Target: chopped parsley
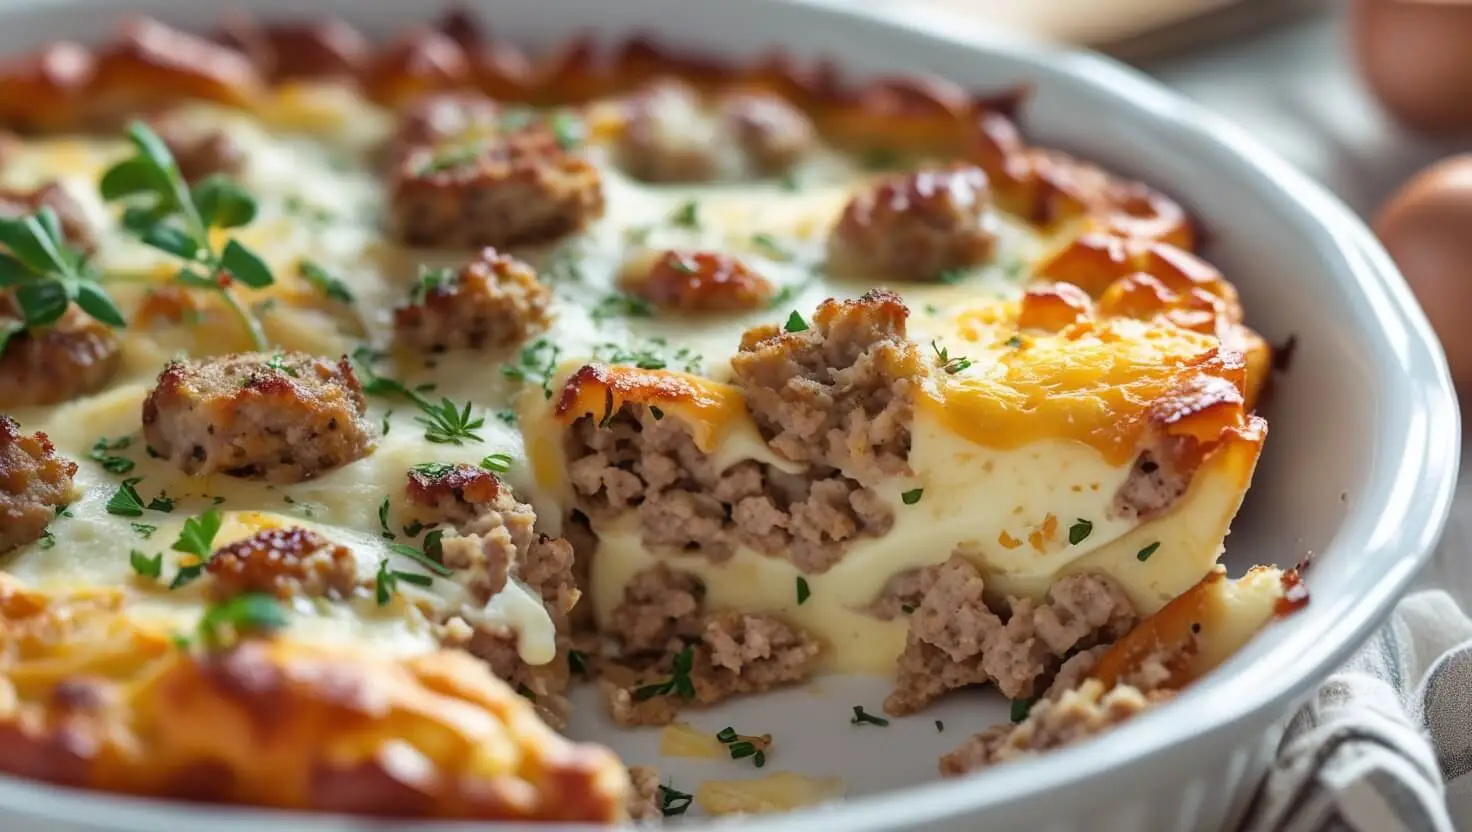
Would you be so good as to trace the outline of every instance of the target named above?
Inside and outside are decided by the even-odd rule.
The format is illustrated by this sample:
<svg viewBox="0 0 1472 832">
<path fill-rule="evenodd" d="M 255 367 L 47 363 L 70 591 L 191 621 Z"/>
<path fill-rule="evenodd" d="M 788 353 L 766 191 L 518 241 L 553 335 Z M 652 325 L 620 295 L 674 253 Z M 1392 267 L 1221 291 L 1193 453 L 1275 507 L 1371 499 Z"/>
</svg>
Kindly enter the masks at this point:
<svg viewBox="0 0 1472 832">
<path fill-rule="evenodd" d="M 936 281 L 943 284 L 950 285 L 958 284 L 966 279 L 967 274 L 965 270 L 959 269 L 944 270 L 937 274 Z"/>
<path fill-rule="evenodd" d="M 437 268 L 421 267 L 418 277 L 410 293 L 410 304 L 415 305 L 422 305 L 430 293 L 440 289 L 454 286 L 459 280 L 458 274 L 455 270 L 444 267 Z"/>
<path fill-rule="evenodd" d="M 377 515 L 380 523 L 381 529 L 380 533 L 383 538 L 389 540 L 393 540 L 397 537 L 391 529 L 388 519 L 390 508 L 390 497 L 385 495 L 378 508 Z M 287 497 L 288 502 L 293 502 L 290 497 Z"/>
<path fill-rule="evenodd" d="M 163 552 L 159 552 L 150 557 L 138 549 L 132 549 L 129 555 L 130 564 L 134 572 L 141 577 L 156 579 L 160 577 L 162 573 Z"/>
<path fill-rule="evenodd" d="M 803 575 L 796 578 L 796 595 L 798 605 L 802 605 L 811 596 L 809 584 Z"/>
<path fill-rule="evenodd" d="M 750 243 L 771 259 L 779 261 L 790 261 L 793 257 L 793 253 L 779 243 L 773 235 L 765 232 L 760 232 L 752 235 Z"/>
<path fill-rule="evenodd" d="M 48 550 L 52 548 L 56 545 L 56 539 L 53 533 L 49 530 L 44 530 L 38 544 L 39 548 L 43 550 Z"/>
<path fill-rule="evenodd" d="M 427 575 L 390 569 L 388 560 L 383 558 L 380 562 L 375 581 L 375 596 L 378 606 L 385 606 L 389 604 L 400 581 L 419 586 L 431 586 L 434 579 Z"/>
<path fill-rule="evenodd" d="M 692 199 L 679 205 L 671 216 L 670 221 L 673 225 L 694 229 L 700 227 L 699 210 L 698 203 Z"/>
<path fill-rule="evenodd" d="M 147 506 L 148 509 L 164 513 L 168 513 L 172 512 L 175 506 L 175 501 L 162 492 L 160 494 L 151 499 Z M 223 502 L 223 497 L 216 503 Z"/>
<path fill-rule="evenodd" d="M 690 674 L 693 668 L 693 649 L 688 646 L 674 656 L 672 675 L 664 681 L 643 686 L 635 689 L 632 696 L 634 701 L 639 702 L 646 701 L 658 696 L 675 694 L 684 699 L 694 699 L 695 690 Z"/>
<path fill-rule="evenodd" d="M 194 555 L 196 559 L 193 563 L 181 566 L 170 585 L 170 589 L 176 589 L 189 583 L 200 576 L 213 555 L 213 542 L 222 524 L 222 517 L 217 509 L 212 508 L 197 516 L 186 519 L 178 539 L 171 546 L 172 550 Z"/>
<path fill-rule="evenodd" d="M 936 355 L 942 370 L 953 375 L 969 368 L 972 364 L 971 360 L 964 356 L 950 357 L 947 348 L 941 346 L 938 341 L 932 339 L 931 346 Z"/>
<path fill-rule="evenodd" d="M 919 488 L 906 491 L 901 494 L 902 502 L 906 505 L 913 505 L 919 502 L 923 498 L 924 488 Z"/>
<path fill-rule="evenodd" d="M 1159 541 L 1155 541 L 1139 550 L 1137 553 L 1137 560 L 1141 562 L 1146 562 L 1158 549 L 1161 545 Z"/>
<path fill-rule="evenodd" d="M 136 489 L 136 484 L 142 481 L 141 477 L 127 478 L 121 483 L 106 505 L 106 511 L 114 515 L 136 517 L 142 516 L 144 509 L 144 505 Z"/>
<path fill-rule="evenodd" d="M 551 382 L 555 375 L 562 348 L 543 336 L 520 350 L 515 361 L 501 366 L 501 374 L 510 380 L 523 383 L 530 382 L 541 386 L 545 398 L 550 399 L 552 395 Z"/>
<path fill-rule="evenodd" d="M 789 333 L 793 333 L 807 331 L 809 328 L 808 324 L 798 312 L 794 310 L 791 313 L 784 326 L 784 330 Z"/>
<path fill-rule="evenodd" d="M 229 637 L 238 638 L 250 633 L 269 634 L 285 628 L 288 622 L 285 610 L 273 596 L 263 593 L 246 593 L 208 607 L 198 624 L 198 635 L 201 642 L 208 646 L 224 645 Z"/>
<path fill-rule="evenodd" d="M 441 545 L 444 532 L 440 530 L 430 531 L 425 537 L 423 550 L 404 544 L 396 543 L 390 544 L 390 551 L 413 560 L 435 575 L 442 577 L 448 577 L 453 573 L 440 562 L 442 558 Z"/>
<path fill-rule="evenodd" d="M 276 353 L 264 364 L 267 368 L 272 369 L 292 377 L 299 377 L 299 371 L 285 363 L 285 356 L 281 353 Z"/>
<path fill-rule="evenodd" d="M 732 760 L 751 758 L 756 768 L 764 767 L 766 759 L 765 750 L 771 746 L 772 738 L 770 734 L 758 736 L 748 736 L 738 734 L 733 727 L 728 727 L 717 733 L 716 738 L 727 747 Z"/>
<path fill-rule="evenodd" d="M 1092 522 L 1084 519 L 1077 519 L 1074 524 L 1070 527 L 1068 539 L 1071 545 L 1077 545 L 1087 538 L 1091 534 L 1093 527 Z"/>
<path fill-rule="evenodd" d="M 413 465 L 410 470 L 431 479 L 440 479 L 448 475 L 455 470 L 457 466 L 445 463 L 433 462 Z M 388 527 L 385 521 L 388 498 L 385 496 L 384 507 L 380 509 L 380 519 L 386 529 Z"/>
<path fill-rule="evenodd" d="M 1035 700 L 1030 698 L 1012 699 L 1010 714 L 1010 720 L 1014 723 L 1019 723 L 1025 720 L 1030 712 Z"/>
<path fill-rule="evenodd" d="M 939 733 L 944 731 L 944 723 L 940 720 L 935 720 L 934 722 L 937 732 Z"/>
<path fill-rule="evenodd" d="M 677 790 L 672 787 L 661 784 L 659 788 L 660 808 L 662 815 L 666 817 L 684 815 L 693 801 L 693 795 Z"/>
<path fill-rule="evenodd" d="M 106 471 L 116 474 L 124 474 L 132 471 L 136 464 L 131 460 L 125 457 L 114 455 L 108 452 L 127 448 L 132 442 L 131 437 L 124 436 L 112 441 L 104 436 L 96 440 L 89 451 L 89 458 L 99 463 Z"/>
<path fill-rule="evenodd" d="M 588 658 L 586 654 L 579 650 L 573 649 L 568 651 L 568 662 L 569 670 L 573 675 L 584 676 L 588 673 Z"/>
<path fill-rule="evenodd" d="M 381 436 L 387 436 L 391 429 L 390 417 L 391 417 L 394 410 L 390 409 L 385 412 L 381 418 Z"/>
<path fill-rule="evenodd" d="M 496 453 L 487 456 L 482 459 L 479 466 L 483 469 L 498 473 L 505 473 L 509 471 L 513 463 L 513 459 L 509 454 L 503 453 Z"/>
<path fill-rule="evenodd" d="M 626 346 L 611 342 L 596 345 L 593 351 L 594 360 L 610 364 L 624 364 L 647 370 L 657 370 L 676 366 L 688 373 L 697 374 L 702 372 L 704 357 L 687 347 L 672 350 L 666 338 L 654 337 L 645 341 Z"/>
<path fill-rule="evenodd" d="M 509 426 L 516 426 L 518 422 L 517 414 L 513 410 L 505 409 L 496 411 L 493 415 L 496 419 Z"/>
<path fill-rule="evenodd" d="M 867 713 L 862 706 L 853 706 L 853 716 L 850 724 L 859 725 L 867 724 L 885 727 L 889 725 L 888 719 Z"/>
<path fill-rule="evenodd" d="M 467 441 L 484 441 L 475 431 L 484 426 L 484 417 L 472 417 L 472 404 L 467 401 L 459 409 L 449 398 L 444 398 L 439 405 L 421 406 L 424 416 L 414 417 L 417 421 L 426 427 L 425 439 L 431 443 L 460 445 Z"/>
<path fill-rule="evenodd" d="M 653 313 L 653 308 L 649 302 L 637 296 L 624 292 L 613 292 L 603 297 L 590 313 L 592 318 L 596 321 L 604 321 L 612 318 L 625 317 L 651 317 Z"/>
<path fill-rule="evenodd" d="M 154 532 L 158 530 L 156 525 L 133 522 L 130 525 L 134 532 L 144 539 L 149 539 Z"/>
<path fill-rule="evenodd" d="M 345 283 L 332 275 L 315 262 L 308 260 L 302 260 L 298 267 L 299 276 L 315 290 L 328 299 L 345 304 L 351 304 L 355 302 L 355 298 L 351 291 Z"/>
</svg>

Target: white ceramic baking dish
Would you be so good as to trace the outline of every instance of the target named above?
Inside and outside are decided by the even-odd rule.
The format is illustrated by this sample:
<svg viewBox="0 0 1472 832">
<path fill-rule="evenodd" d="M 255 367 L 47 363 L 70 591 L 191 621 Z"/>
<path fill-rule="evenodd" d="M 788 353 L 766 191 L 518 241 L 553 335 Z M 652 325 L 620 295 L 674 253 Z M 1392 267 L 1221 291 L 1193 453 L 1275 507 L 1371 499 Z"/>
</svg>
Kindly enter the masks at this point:
<svg viewBox="0 0 1472 832">
<path fill-rule="evenodd" d="M 753 56 L 776 44 L 805 56 L 832 55 L 853 75 L 931 71 L 977 89 L 1027 81 L 1036 89 L 1023 123 L 1039 142 L 1066 148 L 1148 181 L 1184 201 L 1211 235 L 1207 254 L 1241 290 L 1250 322 L 1276 343 L 1297 339 L 1291 368 L 1278 377 L 1267 410 L 1272 432 L 1252 492 L 1231 536 L 1226 561 L 1235 575 L 1255 561 L 1290 565 L 1312 555 L 1310 606 L 1264 634 L 1223 668 L 1178 698 L 1099 740 L 960 780 L 926 782 L 934 764 L 936 740 L 911 745 L 904 733 L 815 733 L 799 742 L 803 761 L 826 760 L 860 786 L 836 807 L 743 823 L 762 830 L 1022 829 L 1212 829 L 1243 808 L 1285 716 L 1299 698 L 1368 636 L 1423 563 L 1444 522 L 1455 478 L 1459 444 L 1457 409 L 1440 349 L 1400 276 L 1364 226 L 1328 194 L 1241 133 L 1125 68 L 1094 56 L 996 39 L 980 27 L 941 17 L 891 19 L 817 0 L 486 0 L 470 3 L 505 37 L 542 48 L 584 29 L 615 37 L 641 28 L 688 47 L 731 56 Z M 176 805 L 86 793 L 0 777 L 0 829 L 159 830 L 360 829 L 367 824 L 349 818 L 285 816 L 238 809 Z M 0 53 L 15 53 L 56 38 L 98 39 L 129 12 L 142 11 L 183 26 L 206 27 L 231 4 L 222 0 L 10 0 L 0 4 Z M 262 17 L 341 14 L 379 37 L 439 13 L 438 4 L 375 0 L 253 0 L 249 8 Z M 803 722 L 803 707 L 756 700 L 739 706 L 772 721 Z M 945 738 L 944 748 L 962 741 L 960 732 Z"/>
</svg>

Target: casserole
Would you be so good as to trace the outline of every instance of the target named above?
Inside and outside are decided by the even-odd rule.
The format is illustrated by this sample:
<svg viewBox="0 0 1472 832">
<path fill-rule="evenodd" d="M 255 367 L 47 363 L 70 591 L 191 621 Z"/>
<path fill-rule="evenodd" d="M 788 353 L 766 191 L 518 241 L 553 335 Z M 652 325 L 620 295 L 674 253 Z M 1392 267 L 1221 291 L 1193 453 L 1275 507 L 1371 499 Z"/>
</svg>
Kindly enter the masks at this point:
<svg viewBox="0 0 1472 832">
<path fill-rule="evenodd" d="M 993 47 L 979 53 L 950 39 L 908 30 L 888 31 L 872 21 L 805 6 L 765 6 L 763 27 L 713 3 L 695 15 L 656 28 L 676 41 L 713 50 L 756 50 L 766 34 L 821 20 L 833 23 L 816 31 L 812 51 L 858 56 L 931 45 L 924 68 L 979 84 L 1013 77 L 1033 78 L 1039 89 L 1028 119 L 1035 135 L 1172 187 L 1214 233 L 1213 257 L 1237 279 L 1253 319 L 1276 341 L 1295 333 L 1302 346 L 1269 411 L 1294 454 L 1269 453 L 1231 548 L 1247 561 L 1278 559 L 1288 566 L 1310 550 L 1321 557 L 1310 578 L 1316 599 L 1307 611 L 1278 626 L 1181 701 L 1124 729 L 1117 742 L 1099 743 L 989 774 L 952 793 L 945 784 L 831 810 L 834 825 L 911 824 L 983 808 L 998 826 L 1038 820 L 1025 798 L 1070 784 L 1073 796 L 1118 791 L 1100 780 L 1106 768 L 1119 773 L 1125 761 L 1148 758 L 1131 769 L 1138 775 L 1187 752 L 1184 710 L 1195 707 L 1204 724 L 1188 753 L 1219 753 L 1245 775 L 1250 754 L 1231 741 L 1234 733 L 1256 738 L 1287 700 L 1344 655 L 1384 611 L 1426 550 L 1445 512 L 1453 470 L 1438 449 L 1456 446 L 1456 425 L 1440 356 L 1398 280 L 1360 227 L 1323 195 L 1267 157 L 1211 135 L 1231 132 L 1150 91 L 1131 76 L 1081 57 Z M 556 25 L 530 3 L 496 8 L 495 24 L 534 45 L 551 43 Z M 653 9 L 571 4 L 557 7 L 563 16 L 620 31 L 649 19 Z M 17 22 L 32 36 L 101 34 L 56 31 L 69 7 L 16 7 Z M 1322 409 L 1331 403 L 1336 434 L 1293 414 Z M 374 28 L 410 22 L 384 6 L 381 17 L 362 18 Z M 1352 366 L 1359 388 L 1343 377 L 1308 372 L 1326 366 Z M 1262 279 L 1272 266 L 1298 276 L 1291 285 Z M 916 59 L 882 67 L 854 61 L 855 71 L 920 67 Z M 102 798 L 89 795 L 46 809 L 67 812 Z M 137 806 L 109 812 L 105 825 L 126 823 Z M 1132 165 L 1132 143 L 1143 142 L 1151 164 Z M 200 8 L 177 15 L 181 24 L 206 25 Z M 1094 115 L 1087 137 L 1070 129 L 1084 113 Z M 1199 172 L 1218 164 L 1229 174 L 1222 180 L 1201 178 Z M 1346 545 L 1358 541 L 1364 553 L 1356 559 Z M 1210 795 L 1209 781 L 1192 794 Z M 802 819 L 774 820 L 774 828 Z"/>
</svg>

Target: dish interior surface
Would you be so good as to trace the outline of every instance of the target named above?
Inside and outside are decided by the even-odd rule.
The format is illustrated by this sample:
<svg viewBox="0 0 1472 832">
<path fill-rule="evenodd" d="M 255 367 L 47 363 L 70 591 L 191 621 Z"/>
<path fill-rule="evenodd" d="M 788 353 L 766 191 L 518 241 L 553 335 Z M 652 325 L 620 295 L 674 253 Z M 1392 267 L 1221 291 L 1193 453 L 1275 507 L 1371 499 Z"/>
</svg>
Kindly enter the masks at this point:
<svg viewBox="0 0 1472 832">
<path fill-rule="evenodd" d="M 924 70 L 984 90 L 1026 79 L 1037 85 L 1023 120 L 1031 141 L 1068 150 L 1162 188 L 1188 206 L 1210 240 L 1201 252 L 1238 287 L 1251 324 L 1273 344 L 1294 343 L 1290 365 L 1275 377 L 1263 409 L 1273 430 L 1222 560 L 1234 576 L 1257 562 L 1291 567 L 1311 555 L 1317 560 L 1305 576 L 1314 600 L 1306 611 L 1272 627 L 1211 679 L 1117 735 L 1125 749 L 1090 746 L 993 772 L 963 784 L 932 784 L 873 803 L 872 827 L 922 806 L 939 816 L 986 803 L 1017 806 L 1029 795 L 1098 773 L 1098 767 L 1149 753 L 1166 760 L 1199 721 L 1193 707 L 1220 714 L 1196 737 L 1201 750 L 1231 745 L 1229 722 L 1261 707 L 1280 708 L 1366 633 L 1420 562 L 1443 519 L 1455 466 L 1458 428 L 1439 353 L 1401 283 L 1358 224 L 1314 187 L 1234 135 L 1125 72 L 1084 57 L 998 45 L 985 48 L 919 31 L 889 28 L 860 16 L 834 15 L 813 5 L 686 3 L 677 19 L 661 3 L 521 2 L 484 4 L 498 35 L 535 48 L 560 42 L 573 20 L 610 36 L 648 30 L 696 51 L 736 57 L 756 54 L 788 32 L 803 31 L 800 56 L 835 55 L 854 78 Z M 802 739 L 784 746 L 780 769 L 844 777 L 851 797 L 843 821 L 860 825 L 861 795 L 909 788 L 933 779 L 934 757 L 971 732 L 1007 718 L 1007 703 L 992 695 L 961 695 L 885 729 L 852 728 L 847 717 L 851 705 L 877 706 L 888 686 L 885 680 L 824 678 L 805 688 L 747 698 L 689 718 L 709 734 L 728 724 Z M 571 733 L 608 742 L 630 763 L 659 762 L 679 779 L 737 775 L 729 761 L 658 761 L 655 730 L 632 736 L 612 731 L 590 695 L 576 701 Z M 11 35 L 0 31 L 0 50 L 13 51 L 53 35 L 89 39 L 112 29 L 120 12 L 68 16 L 88 3 L 57 3 L 54 8 L 17 3 Z M 421 19 L 424 10 L 343 1 L 318 4 L 382 36 Z M 219 11 L 208 6 L 141 2 L 132 6 L 183 26 L 207 26 Z M 782 282 L 798 289 L 789 305 L 807 311 L 823 295 L 795 273 Z M 712 354 L 732 349 L 737 328 L 710 334 Z M 267 2 L 252 10 L 266 18 L 297 12 L 285 2 Z M 679 195 L 645 209 L 652 223 L 680 206 Z M 81 424 L 67 451 L 108 428 Z M 73 811 L 31 803 L 36 817 Z M 377 456 L 393 454 L 392 431 Z M 404 457 L 400 467 L 426 460 Z M 1105 789 L 1094 776 L 1087 787 Z"/>
</svg>

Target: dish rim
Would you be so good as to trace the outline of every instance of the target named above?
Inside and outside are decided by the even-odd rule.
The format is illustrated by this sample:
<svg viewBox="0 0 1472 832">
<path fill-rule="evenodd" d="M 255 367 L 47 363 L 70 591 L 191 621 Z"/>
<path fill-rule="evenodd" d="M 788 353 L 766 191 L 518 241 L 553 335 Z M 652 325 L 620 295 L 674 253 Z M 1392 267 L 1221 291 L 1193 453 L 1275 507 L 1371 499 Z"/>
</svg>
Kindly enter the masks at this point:
<svg viewBox="0 0 1472 832">
<path fill-rule="evenodd" d="M 1268 185 L 1272 197 L 1313 222 L 1314 241 L 1342 256 L 1344 262 L 1330 272 L 1351 295 L 1345 300 L 1381 339 L 1376 370 L 1396 392 L 1382 416 L 1360 507 L 1343 518 L 1326 550 L 1360 544 L 1360 573 L 1376 565 L 1383 568 L 1375 581 L 1363 581 L 1330 604 L 1310 604 L 1289 634 L 1268 654 L 1248 663 L 1238 656 L 1165 707 L 1148 712 L 1116 730 L 1123 742 L 1087 743 L 975 774 L 849 799 L 837 805 L 768 816 L 759 825 L 768 832 L 807 829 L 815 822 L 852 831 L 909 828 L 988 811 L 1010 813 L 1057 789 L 1096 786 L 1112 773 L 1195 743 L 1220 742 L 1241 723 L 1274 707 L 1281 711 L 1360 645 L 1386 616 L 1430 554 L 1449 513 L 1458 467 L 1457 454 L 1438 451 L 1460 446 L 1459 413 L 1443 353 L 1424 316 L 1393 263 L 1362 221 L 1325 189 L 1233 125 L 1133 69 L 1101 55 L 989 30 L 979 21 L 939 9 L 900 13 L 894 7 L 861 8 L 823 0 L 784 0 L 818 14 L 846 18 L 877 27 L 893 27 L 971 51 L 988 52 L 1051 68 L 1121 115 L 1166 132 L 1187 133 L 1227 167 Z M 164 812 L 173 822 L 195 822 L 213 829 L 253 828 L 270 821 L 318 830 L 357 829 L 377 821 L 349 816 L 279 812 L 227 805 L 200 806 L 54 785 L 0 774 L 0 809 L 43 822 L 95 825 L 105 818 L 112 829 L 151 829 Z M 469 824 L 408 820 L 400 829 L 469 829 Z M 15 0 L 1 15 L 41 5 L 40 0 Z M 1188 723 L 1173 718 L 1187 707 L 1197 717 Z M 63 6 L 76 10 L 98 0 L 72 0 Z M 491 828 L 516 829 L 519 824 L 488 824 Z"/>
</svg>

